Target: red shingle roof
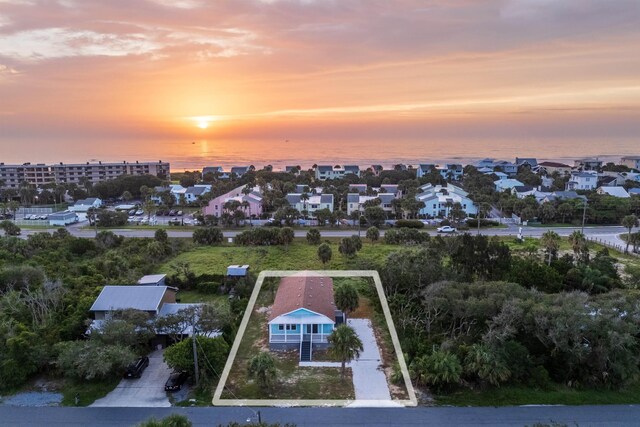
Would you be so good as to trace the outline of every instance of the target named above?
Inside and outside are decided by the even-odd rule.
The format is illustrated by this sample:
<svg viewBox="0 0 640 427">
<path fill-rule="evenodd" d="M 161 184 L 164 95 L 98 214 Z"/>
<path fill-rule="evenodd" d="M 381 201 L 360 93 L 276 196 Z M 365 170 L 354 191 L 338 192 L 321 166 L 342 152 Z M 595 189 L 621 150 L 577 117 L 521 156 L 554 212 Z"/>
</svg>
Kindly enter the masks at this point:
<svg viewBox="0 0 640 427">
<path fill-rule="evenodd" d="M 280 282 L 272 308 L 269 321 L 270 321 L 281 315 L 303 308 L 307 309 L 326 316 L 330 319 L 334 319 L 336 307 L 334 302 L 333 283 L 332 279 L 327 277 L 292 276 L 283 278 Z"/>
</svg>

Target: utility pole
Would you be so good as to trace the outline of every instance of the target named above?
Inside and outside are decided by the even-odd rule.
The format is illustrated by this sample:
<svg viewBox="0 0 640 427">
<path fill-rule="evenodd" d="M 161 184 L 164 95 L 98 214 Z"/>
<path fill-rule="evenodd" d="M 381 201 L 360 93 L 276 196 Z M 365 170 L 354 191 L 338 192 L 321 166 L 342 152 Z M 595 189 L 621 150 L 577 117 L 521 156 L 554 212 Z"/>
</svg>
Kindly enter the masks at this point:
<svg viewBox="0 0 640 427">
<path fill-rule="evenodd" d="M 581 231 L 584 235 L 584 231 L 586 216 L 587 200 L 585 195 L 585 197 L 583 207 L 583 212 L 582 225 L 582 229 Z"/>
<path fill-rule="evenodd" d="M 192 326 L 192 344 L 194 360 L 194 368 L 195 376 L 196 388 L 199 384 L 199 370 L 198 359 L 196 343 L 196 331 L 195 326 L 196 325 Z"/>
</svg>

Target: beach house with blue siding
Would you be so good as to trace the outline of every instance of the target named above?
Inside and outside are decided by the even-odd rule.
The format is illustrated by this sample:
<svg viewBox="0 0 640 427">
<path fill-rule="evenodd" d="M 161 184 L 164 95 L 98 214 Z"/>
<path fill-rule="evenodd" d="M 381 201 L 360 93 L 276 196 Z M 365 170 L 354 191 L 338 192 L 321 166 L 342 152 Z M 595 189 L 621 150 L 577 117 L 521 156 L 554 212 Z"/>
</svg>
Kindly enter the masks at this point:
<svg viewBox="0 0 640 427">
<path fill-rule="evenodd" d="M 337 323 L 341 322 L 343 318 L 343 313 L 336 309 L 334 300 L 333 283 L 332 279 L 327 277 L 299 276 L 284 277 L 280 282 L 271 311 L 268 324 L 270 349 L 277 350 L 300 349 L 300 361 L 310 361 L 314 349 L 327 348 L 329 344 L 327 338 L 333 331 Z"/>
</svg>

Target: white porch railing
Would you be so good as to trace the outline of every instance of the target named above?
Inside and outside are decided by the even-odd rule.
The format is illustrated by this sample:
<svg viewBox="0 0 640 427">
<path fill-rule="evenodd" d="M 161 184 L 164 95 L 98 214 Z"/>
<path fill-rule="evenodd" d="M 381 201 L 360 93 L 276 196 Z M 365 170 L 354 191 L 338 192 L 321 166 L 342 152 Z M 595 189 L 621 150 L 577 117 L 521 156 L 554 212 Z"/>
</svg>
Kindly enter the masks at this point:
<svg viewBox="0 0 640 427">
<path fill-rule="evenodd" d="M 301 341 L 301 337 L 300 334 L 277 334 L 271 333 L 271 343 L 297 343 Z M 311 335 L 311 343 L 327 343 L 328 334 L 304 334 L 307 335 Z"/>
</svg>

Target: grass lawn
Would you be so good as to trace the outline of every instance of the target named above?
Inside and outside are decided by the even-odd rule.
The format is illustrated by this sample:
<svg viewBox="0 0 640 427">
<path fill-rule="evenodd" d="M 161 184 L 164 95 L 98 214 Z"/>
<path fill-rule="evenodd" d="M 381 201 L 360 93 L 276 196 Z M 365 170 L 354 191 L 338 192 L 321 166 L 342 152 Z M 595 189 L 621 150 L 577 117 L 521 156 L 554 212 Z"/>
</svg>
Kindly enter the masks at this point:
<svg viewBox="0 0 640 427">
<path fill-rule="evenodd" d="M 78 395 L 79 401 L 78 406 L 87 406 L 91 404 L 96 400 L 105 396 L 117 386 L 121 379 L 120 377 L 115 377 L 109 379 L 97 381 L 65 380 L 62 390 L 63 395 L 62 406 L 76 406 L 75 401 L 76 394 Z"/>
<path fill-rule="evenodd" d="M 211 303 L 219 303 L 228 304 L 229 299 L 227 295 L 212 294 L 208 293 L 204 293 L 193 290 L 180 290 L 177 296 L 181 303 L 198 303 L 202 302 Z"/>
<path fill-rule="evenodd" d="M 275 359 L 277 374 L 277 384 L 268 390 L 262 390 L 253 380 L 248 377 L 247 368 L 250 359 L 260 351 L 268 351 L 267 308 L 273 303 L 274 293 L 271 289 L 263 289 L 259 296 L 243 337 L 236 357 L 222 395 L 224 399 L 349 399 L 355 398 L 351 374 L 348 368 L 346 378 L 341 378 L 339 368 L 328 368 L 306 367 L 302 368 L 298 366 L 299 356 L 296 350 L 284 352 L 271 352 Z"/>
<path fill-rule="evenodd" d="M 177 262 L 188 262 L 194 274 L 225 274 L 227 266 L 233 264 L 249 264 L 253 272 L 258 273 L 263 270 L 321 270 L 374 269 L 382 264 L 390 253 L 399 250 L 402 246 L 363 242 L 363 247 L 354 258 L 348 258 L 341 255 L 338 250 L 338 245 L 336 241 L 329 241 L 333 252 L 332 259 L 324 266 L 317 257 L 317 250 L 318 246 L 310 245 L 299 240 L 293 243 L 287 248 L 280 246 L 251 247 L 231 246 L 198 247 L 177 256 L 160 268 L 160 272 L 165 273 L 171 272 L 171 264 Z"/>
<path fill-rule="evenodd" d="M 468 406 L 504 406 L 534 404 L 554 404 L 573 405 L 596 404 L 635 404 L 640 403 L 640 385 L 619 391 L 603 389 L 599 390 L 579 390 L 571 389 L 561 386 L 557 386 L 548 390 L 540 390 L 526 387 L 508 386 L 497 389 L 481 390 L 473 390 L 465 389 L 446 395 L 438 395 L 435 400 L 437 405 Z"/>
</svg>

